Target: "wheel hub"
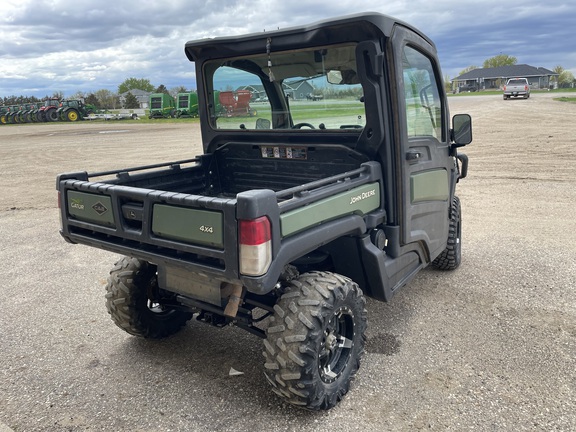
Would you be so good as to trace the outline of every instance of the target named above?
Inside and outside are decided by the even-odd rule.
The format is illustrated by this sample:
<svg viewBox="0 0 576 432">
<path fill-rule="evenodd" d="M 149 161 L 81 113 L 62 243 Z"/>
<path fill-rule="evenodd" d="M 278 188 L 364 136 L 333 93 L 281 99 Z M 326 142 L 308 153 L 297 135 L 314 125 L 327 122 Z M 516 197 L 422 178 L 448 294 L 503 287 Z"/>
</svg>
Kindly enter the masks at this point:
<svg viewBox="0 0 576 432">
<path fill-rule="evenodd" d="M 336 380 L 343 372 L 346 368 L 351 355 L 351 351 L 354 345 L 354 319 L 352 311 L 348 308 L 342 307 L 335 313 L 326 326 L 323 339 L 318 356 L 320 377 L 325 383 L 330 383 Z"/>
</svg>

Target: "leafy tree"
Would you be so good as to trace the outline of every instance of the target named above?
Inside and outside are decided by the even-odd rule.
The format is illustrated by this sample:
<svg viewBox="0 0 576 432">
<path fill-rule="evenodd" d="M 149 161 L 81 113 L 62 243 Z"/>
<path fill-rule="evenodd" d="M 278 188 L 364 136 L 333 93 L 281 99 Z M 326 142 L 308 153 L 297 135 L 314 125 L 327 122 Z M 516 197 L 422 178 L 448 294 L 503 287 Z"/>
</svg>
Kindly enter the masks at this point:
<svg viewBox="0 0 576 432">
<path fill-rule="evenodd" d="M 571 71 L 565 70 L 559 75 L 558 79 L 559 87 L 564 88 L 566 88 L 571 87 L 575 80 L 575 78 Z"/>
<path fill-rule="evenodd" d="M 177 86 L 179 87 L 174 87 L 169 90 L 169 94 L 173 96 L 175 98 L 177 98 L 178 93 L 185 93 L 189 91 L 183 86 Z"/>
<path fill-rule="evenodd" d="M 85 94 L 83 91 L 77 91 L 77 92 L 68 97 L 68 99 L 75 99 L 84 100 L 86 95 Z"/>
<path fill-rule="evenodd" d="M 571 86 L 575 79 L 573 73 L 563 68 L 560 64 L 553 68 L 553 71 L 558 74 L 558 77 L 554 77 L 558 84 L 558 87 L 562 88 L 566 88 Z"/>
<path fill-rule="evenodd" d="M 11 95 L 13 96 L 0 97 L 0 105 L 6 105 L 4 106 L 12 105 L 16 105 L 32 103 L 40 102 L 40 99 L 37 98 L 33 96 L 22 96 L 24 95 L 19 96 Z"/>
<path fill-rule="evenodd" d="M 140 108 L 140 105 L 138 99 L 130 92 L 128 92 L 125 97 L 124 104 L 124 108 L 129 109 Z"/>
<path fill-rule="evenodd" d="M 154 87 L 148 79 L 142 78 L 137 78 L 131 77 L 128 78 L 118 86 L 118 94 L 121 94 L 131 90 L 137 89 L 142 90 L 148 92 L 154 92 Z"/>
<path fill-rule="evenodd" d="M 109 90 L 105 89 L 101 89 L 94 93 L 95 97 L 98 99 L 100 108 L 109 109 L 114 109 L 119 105 L 118 101 L 118 96 Z"/>
<path fill-rule="evenodd" d="M 102 107 L 101 106 L 100 103 L 98 99 L 95 95 L 94 93 L 89 93 L 85 98 L 85 103 L 88 104 L 96 106 L 98 108 Z"/>
<path fill-rule="evenodd" d="M 460 70 L 459 76 L 469 72 L 473 70 L 478 68 L 477 66 L 473 65 L 471 65 L 461 71 Z"/>
<path fill-rule="evenodd" d="M 161 93 L 170 94 L 167 88 L 162 84 L 161 84 L 153 91 L 156 93 Z"/>
<path fill-rule="evenodd" d="M 444 75 L 444 88 L 446 93 L 450 93 L 452 90 L 452 84 L 449 75 L 445 74 L 447 75 Z"/>
<path fill-rule="evenodd" d="M 57 99 L 60 100 L 64 99 L 64 93 L 61 91 L 55 91 L 52 96 L 53 99 Z"/>
<path fill-rule="evenodd" d="M 517 57 L 511 56 L 504 54 L 500 54 L 485 60 L 483 64 L 483 68 L 492 68 L 504 66 L 509 66 L 517 64 Z"/>
</svg>

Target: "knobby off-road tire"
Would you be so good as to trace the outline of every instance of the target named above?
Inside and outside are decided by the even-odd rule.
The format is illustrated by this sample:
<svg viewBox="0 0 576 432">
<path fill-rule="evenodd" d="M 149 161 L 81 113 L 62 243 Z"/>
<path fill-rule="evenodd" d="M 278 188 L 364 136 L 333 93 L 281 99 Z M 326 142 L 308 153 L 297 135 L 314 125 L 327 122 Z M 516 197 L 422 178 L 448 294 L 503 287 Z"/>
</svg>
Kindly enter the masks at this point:
<svg viewBox="0 0 576 432">
<path fill-rule="evenodd" d="M 447 245 L 446 248 L 431 264 L 441 270 L 454 270 L 461 264 L 461 209 L 459 197 L 454 196 L 452 203 L 451 216 L 449 224 L 449 229 Z"/>
<path fill-rule="evenodd" d="M 193 314 L 163 306 L 152 301 L 153 294 L 157 289 L 157 282 L 156 267 L 144 261 L 128 257 L 124 257 L 116 263 L 110 273 L 106 287 L 106 303 L 107 309 L 114 323 L 129 334 L 146 338 L 152 338 L 157 339 L 167 337 L 178 332 L 192 316 Z"/>
<path fill-rule="evenodd" d="M 313 410 L 329 409 L 336 405 L 348 391 L 350 383 L 358 369 L 364 351 L 365 333 L 367 322 L 366 301 L 358 285 L 348 278 L 333 273 L 323 272 L 309 272 L 290 282 L 285 292 L 274 307 L 275 311 L 264 342 L 265 374 L 274 391 L 289 403 Z"/>
</svg>

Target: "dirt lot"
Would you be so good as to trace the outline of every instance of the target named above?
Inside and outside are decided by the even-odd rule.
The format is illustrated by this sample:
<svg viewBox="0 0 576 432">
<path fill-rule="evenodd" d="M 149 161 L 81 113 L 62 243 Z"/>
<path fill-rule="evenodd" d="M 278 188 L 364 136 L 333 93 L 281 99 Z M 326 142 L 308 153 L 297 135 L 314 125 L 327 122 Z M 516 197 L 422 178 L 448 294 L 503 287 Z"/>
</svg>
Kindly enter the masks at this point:
<svg viewBox="0 0 576 432">
<path fill-rule="evenodd" d="M 59 235 L 55 180 L 57 172 L 107 169 L 186 158 L 200 153 L 199 129 L 194 125 L 140 124 L 133 122 L 0 126 L 0 277 L 2 281 L 3 306 L 0 318 L 0 421 L 16 431 L 268 431 L 497 430 L 576 430 L 576 105 L 552 101 L 551 94 L 535 94 L 528 100 L 503 101 L 500 96 L 450 98 L 452 113 L 469 112 L 474 118 L 474 142 L 465 151 L 470 157 L 469 177 L 458 185 L 463 207 L 463 265 L 452 274 L 427 269 L 388 304 L 369 301 L 368 352 L 351 392 L 339 406 L 328 413 L 309 413 L 285 405 L 271 393 L 264 377 L 261 340 L 234 328 L 216 329 L 192 321 L 183 332 L 167 340 L 152 342 L 132 338 L 115 327 L 104 308 L 103 285 L 116 256 L 100 250 L 66 244 Z M 239 376 L 229 376 L 230 367 L 245 373 Z"/>
</svg>

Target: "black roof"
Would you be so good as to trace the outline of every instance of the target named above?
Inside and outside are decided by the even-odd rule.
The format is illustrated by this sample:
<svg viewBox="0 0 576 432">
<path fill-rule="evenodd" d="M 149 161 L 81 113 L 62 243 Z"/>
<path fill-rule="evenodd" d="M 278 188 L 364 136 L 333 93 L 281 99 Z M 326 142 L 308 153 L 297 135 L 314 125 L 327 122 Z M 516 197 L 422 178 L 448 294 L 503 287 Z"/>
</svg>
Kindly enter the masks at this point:
<svg viewBox="0 0 576 432">
<path fill-rule="evenodd" d="M 513 77 L 528 77 L 551 76 L 558 76 L 558 74 L 545 68 L 532 66 L 525 64 L 518 65 L 514 65 L 491 68 L 477 68 L 455 78 L 453 80 L 473 80 L 481 78 L 486 79 L 493 79 Z"/>
<path fill-rule="evenodd" d="M 266 49 L 267 41 L 271 41 L 271 50 L 273 51 L 298 47 L 333 44 L 385 37 L 390 37 L 396 25 L 407 27 L 418 34 L 429 43 L 435 51 L 435 45 L 431 40 L 417 29 L 407 23 L 386 15 L 372 12 L 368 12 L 329 19 L 302 26 L 272 31 L 237 36 L 208 38 L 194 41 L 190 41 L 185 44 L 185 51 L 190 62 L 212 58 L 220 58 L 242 54 L 260 53 Z"/>
</svg>

